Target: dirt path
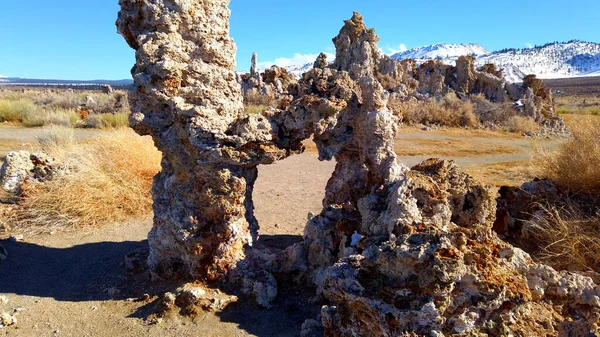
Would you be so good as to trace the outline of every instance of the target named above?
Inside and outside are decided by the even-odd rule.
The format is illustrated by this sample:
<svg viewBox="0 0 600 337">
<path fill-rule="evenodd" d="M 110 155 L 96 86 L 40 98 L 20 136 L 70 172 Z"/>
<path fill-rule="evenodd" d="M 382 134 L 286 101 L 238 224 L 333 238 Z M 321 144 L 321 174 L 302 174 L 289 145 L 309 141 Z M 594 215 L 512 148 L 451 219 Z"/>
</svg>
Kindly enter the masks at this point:
<svg viewBox="0 0 600 337">
<path fill-rule="evenodd" d="M 147 292 L 154 296 L 153 291 L 128 279 L 123 260 L 126 254 L 147 246 L 146 236 L 152 222 L 148 219 L 97 230 L 85 230 L 26 238 L 24 242 L 0 242 L 9 252 L 9 258 L 0 264 L 0 294 L 9 301 L 0 305 L 0 312 L 14 313 L 18 320 L 17 326 L 0 329 L 0 335 L 29 337 L 34 336 L 297 336 L 304 319 L 317 316 L 319 308 L 307 304 L 310 294 L 285 290 L 284 301 L 279 301 L 269 310 L 257 306 L 250 301 L 243 300 L 230 306 L 221 314 L 207 313 L 193 319 L 171 317 L 158 324 L 146 324 L 145 319 L 151 301 L 139 302 L 133 300 Z"/>
</svg>

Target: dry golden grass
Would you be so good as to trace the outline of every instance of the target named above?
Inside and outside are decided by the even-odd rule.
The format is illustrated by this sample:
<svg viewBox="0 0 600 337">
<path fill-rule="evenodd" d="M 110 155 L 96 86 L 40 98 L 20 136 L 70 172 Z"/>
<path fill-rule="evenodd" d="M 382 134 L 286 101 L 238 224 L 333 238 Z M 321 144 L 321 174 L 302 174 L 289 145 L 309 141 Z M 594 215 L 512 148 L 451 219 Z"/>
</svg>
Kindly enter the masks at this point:
<svg viewBox="0 0 600 337">
<path fill-rule="evenodd" d="M 0 227 L 12 224 L 19 227 L 20 231 L 40 232 L 53 230 L 86 226 L 98 226 L 121 221 L 144 215 L 151 214 L 152 200 L 150 194 L 152 178 L 160 169 L 160 154 L 153 145 L 151 139 L 140 137 L 130 130 L 109 131 L 106 135 L 77 143 L 62 143 L 52 146 L 47 143 L 44 147 L 51 155 L 64 161 L 72 172 L 60 175 L 42 184 L 32 183 L 24 186 L 24 193 L 17 207 L 0 219 Z"/>
<path fill-rule="evenodd" d="M 527 181 L 531 181 L 535 177 L 530 166 L 532 164 L 528 161 L 509 161 L 507 162 L 503 162 L 488 164 L 478 164 L 463 166 L 462 169 L 479 181 L 485 184 L 498 187 L 505 186 L 518 186 Z"/>
<path fill-rule="evenodd" d="M 535 259 L 551 266 L 558 270 L 585 271 L 592 271 L 600 272 L 600 218 L 598 214 L 590 216 L 583 213 L 573 204 L 561 207 L 553 206 L 542 206 L 543 215 L 536 215 L 525 227 L 526 241 L 525 246 L 533 250 L 529 251 Z"/>
<path fill-rule="evenodd" d="M 596 194 L 600 193 L 600 118 L 592 116 L 580 116 L 576 120 L 572 119 L 567 121 L 572 131 L 572 137 L 567 141 L 559 145 L 556 151 L 539 150 L 535 163 L 540 176 L 546 177 L 553 181 L 556 185 L 566 190 L 574 192 L 582 192 L 590 194 Z"/>
<path fill-rule="evenodd" d="M 491 142 L 482 142 L 481 139 L 463 138 L 448 138 L 441 139 L 427 139 L 411 138 L 407 139 L 401 138 L 397 139 L 395 145 L 395 152 L 400 156 L 441 156 L 450 157 L 454 156 L 461 157 L 469 157 L 487 155 L 516 154 L 522 152 L 519 149 L 508 145 L 498 144 Z"/>
</svg>

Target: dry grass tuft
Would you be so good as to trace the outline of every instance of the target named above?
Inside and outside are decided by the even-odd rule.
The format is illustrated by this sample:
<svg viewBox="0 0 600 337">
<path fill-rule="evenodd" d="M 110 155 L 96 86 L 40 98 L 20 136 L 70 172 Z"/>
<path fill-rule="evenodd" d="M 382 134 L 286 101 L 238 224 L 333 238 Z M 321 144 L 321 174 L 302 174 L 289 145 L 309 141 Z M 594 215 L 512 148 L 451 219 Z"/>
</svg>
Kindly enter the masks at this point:
<svg viewBox="0 0 600 337">
<path fill-rule="evenodd" d="M 530 161 L 509 161 L 486 164 L 487 163 L 466 165 L 462 168 L 470 175 L 473 176 L 476 180 L 488 185 L 499 187 L 504 186 L 520 186 L 525 182 L 530 181 L 535 177 L 532 173 L 530 166 L 531 165 Z"/>
<path fill-rule="evenodd" d="M 572 138 L 565 142 L 559 145 L 557 150 L 553 152 L 538 150 L 538 155 L 535 161 L 540 175 L 548 178 L 561 188 L 573 192 L 582 192 L 590 194 L 596 194 L 600 193 L 600 119 L 591 117 L 583 117 L 571 122 Z"/>
<path fill-rule="evenodd" d="M 600 218 L 598 214 L 591 216 L 585 214 L 572 204 L 563 207 L 551 206 L 541 206 L 541 214 L 535 215 L 532 220 L 528 222 L 524 229 L 527 239 L 526 247 L 533 247 L 532 255 L 539 261 L 549 265 L 558 270 L 585 271 L 600 271 Z"/>
<path fill-rule="evenodd" d="M 506 130 L 510 132 L 523 134 L 529 132 L 535 132 L 540 131 L 541 127 L 533 118 L 517 116 L 511 116 L 506 122 L 505 126 Z"/>
<path fill-rule="evenodd" d="M 70 150 L 74 145 L 74 133 L 73 129 L 67 127 L 59 126 L 51 126 L 36 138 L 39 144 L 44 151 L 51 154 L 54 153 L 61 152 L 64 150 Z"/>
<path fill-rule="evenodd" d="M 24 186 L 24 194 L 18 207 L 4 220 L 5 224 L 16 224 L 21 230 L 38 232 L 86 226 L 98 226 L 126 220 L 151 213 L 152 200 L 150 194 L 152 178 L 160 169 L 160 155 L 150 139 L 141 137 L 128 130 L 116 130 L 105 135 L 84 142 L 67 144 L 58 142 L 52 146 L 45 146 L 49 154 L 66 162 L 68 174 L 61 174 L 53 179 L 42 184 L 32 183 Z"/>
</svg>

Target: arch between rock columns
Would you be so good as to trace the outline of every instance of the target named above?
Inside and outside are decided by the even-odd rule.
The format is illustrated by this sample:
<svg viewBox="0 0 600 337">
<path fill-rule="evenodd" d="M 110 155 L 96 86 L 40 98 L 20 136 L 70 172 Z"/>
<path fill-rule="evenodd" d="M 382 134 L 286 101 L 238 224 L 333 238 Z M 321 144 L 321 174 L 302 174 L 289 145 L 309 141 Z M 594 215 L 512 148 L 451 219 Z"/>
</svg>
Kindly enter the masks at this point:
<svg viewBox="0 0 600 337">
<path fill-rule="evenodd" d="M 272 163 L 302 151 L 301 141 L 314 136 L 321 160 L 337 159 L 336 169 L 328 184 L 324 202 L 325 207 L 342 207 L 347 215 L 358 220 L 357 202 L 373 185 L 385 183 L 399 174 L 392 147 L 396 127 L 395 119 L 385 108 L 386 94 L 377 81 L 365 74 L 322 68 L 313 69 L 301 85 L 301 95 L 285 110 L 272 109 L 261 115 L 244 115 L 240 90 L 234 72 L 235 45 L 228 35 L 229 0 L 184 2 L 178 1 L 122 0 L 117 24 L 119 31 L 136 53 L 136 64 L 132 70 L 136 88 L 131 98 L 131 125 L 139 134 L 152 136 L 157 147 L 163 153 L 162 170 L 155 179 L 152 191 L 154 202 L 154 226 L 149 235 L 150 251 L 149 261 L 156 276 L 170 278 L 183 274 L 196 279 L 219 280 L 245 258 L 246 247 L 258 236 L 256 219 L 253 214 L 252 193 L 258 165 Z M 365 25 L 356 18 L 348 20 L 339 35 L 352 35 L 356 25 Z M 344 67 L 355 69 L 352 60 L 354 51 L 348 50 Z M 210 30 L 197 34 L 194 29 L 210 22 Z"/>
</svg>

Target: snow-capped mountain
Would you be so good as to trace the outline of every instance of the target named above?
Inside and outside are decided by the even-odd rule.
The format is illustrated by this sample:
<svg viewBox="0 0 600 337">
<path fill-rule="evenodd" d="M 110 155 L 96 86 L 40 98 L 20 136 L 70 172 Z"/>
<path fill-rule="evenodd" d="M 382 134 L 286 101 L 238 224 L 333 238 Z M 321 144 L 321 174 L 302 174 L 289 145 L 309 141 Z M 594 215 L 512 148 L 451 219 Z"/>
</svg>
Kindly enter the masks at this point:
<svg viewBox="0 0 600 337">
<path fill-rule="evenodd" d="M 437 59 L 446 62 L 454 62 L 459 57 L 465 55 L 479 56 L 489 54 L 489 52 L 482 46 L 478 44 L 450 44 L 440 43 L 427 46 L 414 48 L 403 52 L 392 55 L 391 57 L 397 59 L 414 59 L 419 63 L 433 59 Z"/>
<path fill-rule="evenodd" d="M 556 78 L 600 75 L 600 44 L 596 43 L 574 40 L 562 43 L 557 42 L 525 49 L 506 49 L 490 53 L 481 46 L 476 44 L 439 44 L 411 49 L 391 56 L 399 60 L 411 58 L 420 63 L 434 59 L 439 60 L 447 64 L 454 65 L 457 58 L 463 55 L 471 55 L 476 57 L 476 65 L 480 66 L 487 63 L 492 63 L 503 69 L 507 81 L 519 83 L 526 74 L 534 74 L 541 78 Z"/>
<path fill-rule="evenodd" d="M 298 78 L 302 77 L 302 74 L 308 71 L 313 68 L 314 62 L 312 63 L 307 63 L 302 65 L 298 64 L 294 65 L 291 65 L 284 67 L 288 72 Z"/>
<path fill-rule="evenodd" d="M 573 40 L 565 43 L 552 43 L 537 47 L 525 49 L 511 49 L 495 52 L 477 59 L 477 64 L 492 63 L 502 68 L 514 67 L 524 74 L 535 74 L 540 78 L 558 78 L 580 76 L 600 75 L 600 44 Z"/>
</svg>

